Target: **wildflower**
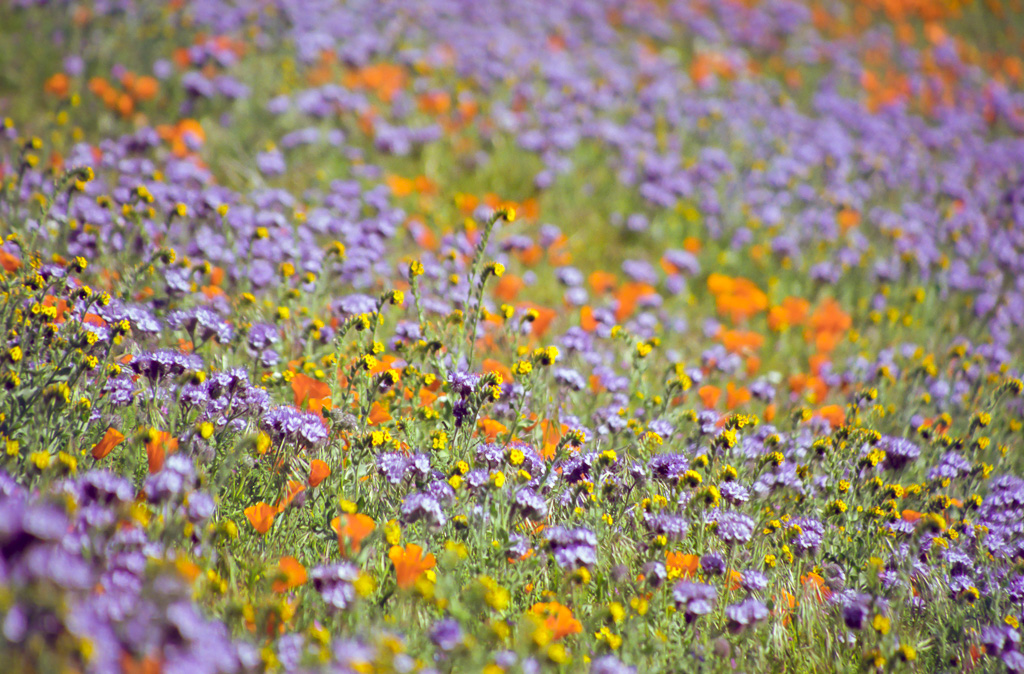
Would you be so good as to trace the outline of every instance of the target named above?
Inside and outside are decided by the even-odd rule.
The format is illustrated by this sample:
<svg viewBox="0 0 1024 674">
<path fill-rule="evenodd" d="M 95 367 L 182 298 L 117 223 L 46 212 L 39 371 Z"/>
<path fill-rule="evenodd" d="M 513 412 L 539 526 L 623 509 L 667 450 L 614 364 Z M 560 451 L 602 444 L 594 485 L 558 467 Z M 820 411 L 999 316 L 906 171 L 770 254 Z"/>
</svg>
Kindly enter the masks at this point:
<svg viewBox="0 0 1024 674">
<path fill-rule="evenodd" d="M 147 431 L 146 443 L 146 447 L 149 469 L 151 474 L 159 472 L 163 467 L 166 455 L 175 451 L 178 449 L 178 439 L 165 432 L 154 428 Z"/>
<path fill-rule="evenodd" d="M 489 262 L 484 269 L 484 279 L 489 275 L 493 275 L 497 278 L 501 278 L 505 272 L 505 267 L 503 264 L 496 262 Z"/>
<path fill-rule="evenodd" d="M 315 488 L 327 478 L 331 473 L 330 468 L 326 462 L 318 459 L 311 460 L 311 465 L 309 477 L 309 486 Z"/>
<path fill-rule="evenodd" d="M 615 634 L 606 626 L 602 626 L 600 630 L 595 635 L 595 637 L 598 641 L 603 642 L 613 651 L 618 649 L 622 643 L 622 637 Z"/>
<path fill-rule="evenodd" d="M 767 618 L 770 613 L 766 605 L 756 599 L 751 597 L 746 599 L 739 603 L 728 606 L 724 611 L 729 622 L 730 631 L 738 632 Z"/>
<path fill-rule="evenodd" d="M 278 579 L 273 582 L 272 590 L 278 593 L 285 592 L 305 584 L 307 580 L 307 573 L 305 567 L 293 557 L 287 556 L 279 560 L 278 569 Z"/>
<path fill-rule="evenodd" d="M 698 617 L 709 614 L 712 610 L 717 596 L 717 590 L 712 586 L 701 583 L 686 581 L 682 581 L 674 587 L 673 596 L 677 609 L 683 612 L 688 624 Z"/>
<path fill-rule="evenodd" d="M 91 452 L 94 459 L 99 460 L 106 456 L 117 446 L 124 441 L 125 436 L 116 429 L 110 426 L 105 433 L 102 439 L 94 445 Z"/>
<path fill-rule="evenodd" d="M 539 616 L 544 619 L 544 625 L 550 633 L 550 638 L 557 641 L 568 635 L 582 632 L 582 625 L 573 615 L 572 611 L 558 602 L 553 601 L 545 603 L 536 603 L 530 608 L 530 613 Z"/>
<path fill-rule="evenodd" d="M 366 582 L 362 580 L 362 575 L 354 565 L 343 562 L 338 564 L 316 567 L 309 574 L 309 579 L 316 590 L 321 596 L 327 605 L 337 610 L 346 610 L 355 599 L 357 588 L 366 590 Z M 360 596 L 366 596 L 360 591 Z M 373 579 L 368 577 L 371 584 Z"/>
<path fill-rule="evenodd" d="M 425 571 L 434 568 L 436 562 L 433 553 L 423 554 L 423 550 L 418 544 L 410 543 L 403 548 L 394 544 L 389 551 L 389 558 L 395 567 L 398 588 L 405 589 L 412 587 Z"/>
<path fill-rule="evenodd" d="M 266 533 L 272 525 L 276 514 L 277 514 L 277 509 L 263 502 L 260 502 L 245 509 L 244 513 L 249 521 L 257 532 L 262 535 Z"/>
</svg>

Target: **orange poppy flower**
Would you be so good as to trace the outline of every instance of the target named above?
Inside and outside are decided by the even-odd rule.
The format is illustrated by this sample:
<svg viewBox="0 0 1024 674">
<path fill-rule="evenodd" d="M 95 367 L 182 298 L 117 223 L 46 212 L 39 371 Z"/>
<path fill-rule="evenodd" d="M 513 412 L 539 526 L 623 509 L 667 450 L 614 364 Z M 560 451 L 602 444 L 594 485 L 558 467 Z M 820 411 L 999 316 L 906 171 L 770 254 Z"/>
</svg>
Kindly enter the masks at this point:
<svg viewBox="0 0 1024 674">
<path fill-rule="evenodd" d="M 618 280 L 613 274 L 602 271 L 595 271 L 589 275 L 588 282 L 594 292 L 598 294 L 605 293 L 616 287 Z"/>
<path fill-rule="evenodd" d="M 631 316 L 634 312 L 638 303 L 641 299 L 656 293 L 655 288 L 647 284 L 635 282 L 631 282 L 623 285 L 617 292 L 615 296 L 618 303 L 615 315 L 617 321 L 621 323 Z"/>
<path fill-rule="evenodd" d="M 0 248 L 0 267 L 2 267 L 4 271 L 11 273 L 15 272 L 21 267 L 21 262 L 19 258 L 12 254 Z"/>
<path fill-rule="evenodd" d="M 708 277 L 707 284 L 709 290 L 715 298 L 717 312 L 727 314 L 736 322 L 750 317 L 768 308 L 767 295 L 748 279 L 740 277 L 733 278 L 717 273 L 713 273 Z"/>
<path fill-rule="evenodd" d="M 538 313 L 537 318 L 533 321 L 531 329 L 531 336 L 538 338 L 542 338 L 558 314 L 555 310 L 530 303 L 519 303 L 518 308 L 533 309 Z"/>
<path fill-rule="evenodd" d="M 748 354 L 761 348 L 764 342 L 764 337 L 756 332 L 736 330 L 725 330 L 718 336 L 722 343 L 729 352 L 740 354 Z"/>
<path fill-rule="evenodd" d="M 769 310 L 768 321 L 769 327 L 773 330 L 779 331 L 786 328 L 803 324 L 809 312 L 810 305 L 808 301 L 804 299 L 795 297 L 788 297 L 783 300 L 781 305 L 773 307 Z"/>
<path fill-rule="evenodd" d="M 305 408 L 315 412 L 323 408 L 331 409 L 331 403 L 330 398 L 331 390 L 328 384 L 301 373 L 296 373 L 291 380 L 291 386 L 294 396 L 294 405 L 301 409 Z"/>
<path fill-rule="evenodd" d="M 389 558 L 395 566 L 398 588 L 406 589 L 414 585 L 423 573 L 436 565 L 436 560 L 432 553 L 423 554 L 423 548 L 415 543 L 410 543 L 404 547 L 398 546 L 392 546 L 389 552 Z"/>
<path fill-rule="evenodd" d="M 844 208 L 837 213 L 836 220 L 842 232 L 846 232 L 850 229 L 857 227 L 860 222 L 860 213 L 854 209 Z"/>
<path fill-rule="evenodd" d="M 111 427 L 107 429 L 106 433 L 100 441 L 93 446 L 92 451 L 92 455 L 94 459 L 99 460 L 106 456 L 117 446 L 124 441 L 125 436 L 116 429 Z"/>
<path fill-rule="evenodd" d="M 801 583 L 806 591 L 810 591 L 820 603 L 827 600 L 831 597 L 832 593 L 831 589 L 825 585 L 824 578 L 815 572 L 810 572 L 801 576 Z"/>
<path fill-rule="evenodd" d="M 56 314 L 55 322 L 58 324 L 62 324 L 66 321 L 65 316 L 69 311 L 68 303 L 64 300 L 51 295 L 45 295 L 43 302 L 43 306 L 48 307 L 55 307 L 57 316 Z"/>
<path fill-rule="evenodd" d="M 495 420 L 487 418 L 478 420 L 477 426 L 487 439 L 487 442 L 494 442 L 499 434 L 507 432 L 507 427 L 503 424 Z"/>
<path fill-rule="evenodd" d="M 149 471 L 151 474 L 159 472 L 162 468 L 167 454 L 175 452 L 178 448 L 178 439 L 166 432 L 153 429 L 146 447 Z"/>
<path fill-rule="evenodd" d="M 153 654 L 138 659 L 126 651 L 122 651 L 119 660 L 120 671 L 124 674 L 159 674 L 163 669 L 162 660 Z"/>
<path fill-rule="evenodd" d="M 543 431 L 543 437 L 541 455 L 546 459 L 553 459 L 557 445 L 569 428 L 566 424 L 559 424 L 546 420 L 541 420 L 540 425 Z"/>
<path fill-rule="evenodd" d="M 699 556 L 692 554 L 685 554 L 681 552 L 666 552 L 666 568 L 671 576 L 679 575 L 685 578 L 692 577 L 696 575 L 699 563 Z"/>
<path fill-rule="evenodd" d="M 817 411 L 816 416 L 827 420 L 833 429 L 842 426 L 845 422 L 845 411 L 840 405 L 829 405 L 821 408 Z"/>
<path fill-rule="evenodd" d="M 557 602 L 535 603 L 530 610 L 534 614 L 544 618 L 547 629 L 551 631 L 553 640 L 558 640 L 568 635 L 582 632 L 582 625 L 573 615 L 569 608 Z"/>
<path fill-rule="evenodd" d="M 287 556 L 279 560 L 278 569 L 278 579 L 273 582 L 272 589 L 275 593 L 282 593 L 300 586 L 306 583 L 308 578 L 307 572 L 305 567 L 293 557 Z"/>
<path fill-rule="evenodd" d="M 284 511 L 292 502 L 297 495 L 306 489 L 306 485 L 300 482 L 293 480 L 289 480 L 287 484 L 287 489 L 283 498 L 275 506 L 278 512 Z"/>
<path fill-rule="evenodd" d="M 510 273 L 505 273 L 499 280 L 494 288 L 493 293 L 496 298 L 504 302 L 513 302 L 521 291 L 525 286 L 524 280 L 520 277 Z"/>
<path fill-rule="evenodd" d="M 376 527 L 374 520 L 365 514 L 346 514 L 341 517 L 335 517 L 330 524 L 338 536 L 339 546 L 343 554 L 342 543 L 343 539 L 348 541 L 348 545 L 352 552 L 359 552 L 362 541 L 372 533 Z"/>
<path fill-rule="evenodd" d="M 581 307 L 580 314 L 580 327 L 587 332 L 591 332 L 595 330 L 598 324 L 594 316 L 593 309 L 588 305 Z"/>
<path fill-rule="evenodd" d="M 904 509 L 901 513 L 901 519 L 907 522 L 911 523 L 915 523 L 922 518 L 922 513 L 912 510 L 908 509 Z"/>
<path fill-rule="evenodd" d="M 311 466 L 309 478 L 309 486 L 313 488 L 317 487 L 325 479 L 331 474 L 330 468 L 326 462 L 318 459 L 311 460 Z"/>
<path fill-rule="evenodd" d="M 70 84 L 70 79 L 65 73 L 56 73 L 46 80 L 44 84 L 44 91 L 59 98 L 66 98 L 69 92 Z"/>
<path fill-rule="evenodd" d="M 747 388 L 743 387 L 738 387 L 732 382 L 727 382 L 726 409 L 732 410 L 741 405 L 749 402 L 751 398 L 751 394 Z"/>
<path fill-rule="evenodd" d="M 484 359 L 481 365 L 481 370 L 484 372 L 494 372 L 500 375 L 504 383 L 510 383 L 514 381 L 514 377 L 510 369 L 499 361 L 492 359 Z"/>
<path fill-rule="evenodd" d="M 783 626 L 790 624 L 789 614 L 795 609 L 798 603 L 796 597 L 785 590 L 781 590 L 782 598 L 774 597 L 776 608 L 772 611 L 772 615 L 781 616 Z"/>
<path fill-rule="evenodd" d="M 829 298 L 824 300 L 811 316 L 808 322 L 809 329 L 805 337 L 809 342 L 813 342 L 818 350 L 827 353 L 834 349 L 842 337 L 848 332 L 852 325 L 852 320 L 849 314 L 845 313 L 834 299 Z"/>
<path fill-rule="evenodd" d="M 418 394 L 420 402 L 420 407 L 429 407 L 438 398 L 438 394 L 431 391 L 427 388 L 421 388 Z"/>
<path fill-rule="evenodd" d="M 392 417 L 386 405 L 378 401 L 373 401 L 368 417 L 368 421 L 371 426 L 390 421 Z"/>
<path fill-rule="evenodd" d="M 260 535 L 265 534 L 270 528 L 278 511 L 273 507 L 263 502 L 259 502 L 245 509 L 244 513 L 251 524 Z"/>
<path fill-rule="evenodd" d="M 148 76 L 142 76 L 136 80 L 132 89 L 133 94 L 139 101 L 146 101 L 150 100 L 156 96 L 159 90 L 159 83 L 154 77 Z"/>
<path fill-rule="evenodd" d="M 721 389 L 711 385 L 706 385 L 699 388 L 697 392 L 705 408 L 712 409 L 716 407 L 721 396 Z"/>
<path fill-rule="evenodd" d="M 728 573 L 728 578 L 729 586 L 731 591 L 735 591 L 739 590 L 744 579 L 743 575 L 739 572 L 731 569 Z"/>
</svg>

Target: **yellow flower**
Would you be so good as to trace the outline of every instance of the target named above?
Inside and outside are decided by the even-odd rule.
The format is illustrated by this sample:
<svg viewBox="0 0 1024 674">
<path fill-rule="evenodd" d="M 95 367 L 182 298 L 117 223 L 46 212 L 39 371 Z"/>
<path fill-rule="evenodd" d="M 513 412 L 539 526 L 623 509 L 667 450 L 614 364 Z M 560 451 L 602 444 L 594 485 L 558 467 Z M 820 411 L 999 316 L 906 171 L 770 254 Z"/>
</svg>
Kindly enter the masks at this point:
<svg viewBox="0 0 1024 674">
<path fill-rule="evenodd" d="M 52 457 L 48 452 L 33 452 L 28 457 L 29 461 L 40 471 L 47 469 L 50 465 Z"/>
<path fill-rule="evenodd" d="M 385 538 L 390 545 L 395 546 L 401 541 L 401 528 L 399 522 L 394 519 L 387 521 L 384 527 Z"/>
<path fill-rule="evenodd" d="M 376 590 L 377 584 L 374 577 L 364 572 L 362 572 L 353 584 L 354 588 L 359 595 L 364 598 L 370 595 Z"/>
<path fill-rule="evenodd" d="M 622 645 L 622 638 L 618 635 L 614 634 L 607 626 L 603 626 L 595 635 L 595 638 L 599 641 L 605 642 L 611 650 L 616 650 Z"/>
</svg>

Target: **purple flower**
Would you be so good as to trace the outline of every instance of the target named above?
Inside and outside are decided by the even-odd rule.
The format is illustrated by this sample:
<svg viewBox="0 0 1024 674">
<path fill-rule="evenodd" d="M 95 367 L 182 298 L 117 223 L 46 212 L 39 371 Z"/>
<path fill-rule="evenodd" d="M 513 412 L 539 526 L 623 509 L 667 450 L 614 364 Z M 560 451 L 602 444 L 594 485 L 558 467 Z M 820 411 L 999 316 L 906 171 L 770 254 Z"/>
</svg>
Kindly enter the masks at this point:
<svg viewBox="0 0 1024 674">
<path fill-rule="evenodd" d="M 741 505 L 749 500 L 749 490 L 744 486 L 738 482 L 734 481 L 728 481 L 719 485 L 719 490 L 722 497 L 729 503 L 735 505 Z"/>
<path fill-rule="evenodd" d="M 591 567 L 597 563 L 597 539 L 594 533 L 588 529 L 584 528 L 567 529 L 561 526 L 553 526 L 545 530 L 544 534 L 559 566 L 564 569 L 574 570 L 582 566 Z"/>
<path fill-rule="evenodd" d="M 412 523 L 423 520 L 431 530 L 440 530 L 445 524 L 447 520 L 436 498 L 429 494 L 420 492 L 411 495 L 404 500 L 401 509 L 401 520 L 406 523 Z"/>
<path fill-rule="evenodd" d="M 882 465 L 889 470 L 900 470 L 916 460 L 920 454 L 920 449 L 912 442 L 905 439 L 888 436 L 884 436 L 878 446 L 885 452 L 885 458 Z"/>
<path fill-rule="evenodd" d="M 409 467 L 410 463 L 408 458 L 401 453 L 396 452 L 382 454 L 378 457 L 377 464 L 378 470 L 391 484 L 396 486 L 402 482 Z"/>
<path fill-rule="evenodd" d="M 848 628 L 856 630 L 862 629 L 872 601 L 872 596 L 864 594 L 854 594 L 845 601 L 842 610 L 843 618 L 844 622 Z"/>
<path fill-rule="evenodd" d="M 674 541 L 681 541 L 685 538 L 689 530 L 690 523 L 683 517 L 666 513 L 658 514 L 645 514 L 644 520 L 650 532 L 654 535 L 664 535 L 668 539 Z"/>
<path fill-rule="evenodd" d="M 766 589 L 768 585 L 768 579 L 766 575 L 760 571 L 753 569 L 748 569 L 742 573 L 742 579 L 741 584 L 743 588 L 749 592 L 760 592 Z"/>
<path fill-rule="evenodd" d="M 628 666 L 623 663 L 613 655 L 604 655 L 593 660 L 591 664 L 590 674 L 636 674 L 637 671 L 635 667 Z"/>
<path fill-rule="evenodd" d="M 524 517 L 535 520 L 540 520 L 547 516 L 548 510 L 545 500 L 532 489 L 524 486 L 516 492 L 514 500 L 515 507 Z"/>
<path fill-rule="evenodd" d="M 716 532 L 719 538 L 727 544 L 745 544 L 750 541 L 754 532 L 755 522 L 751 517 L 736 511 L 725 511 L 718 514 Z"/>
<path fill-rule="evenodd" d="M 740 631 L 768 617 L 769 611 L 766 605 L 754 598 L 748 598 L 739 603 L 728 606 L 724 611 L 729 622 L 730 631 L 736 632 Z"/>
<path fill-rule="evenodd" d="M 714 553 L 710 553 L 700 557 L 700 565 L 703 572 L 709 576 L 714 576 L 723 575 L 726 570 L 726 561 L 719 555 Z"/>
<path fill-rule="evenodd" d="M 359 577 L 359 569 L 350 563 L 342 563 L 317 567 L 308 573 L 314 587 L 328 605 L 339 610 L 345 610 L 355 598 L 356 594 L 353 584 Z"/>
<path fill-rule="evenodd" d="M 673 593 L 673 597 L 678 610 L 683 611 L 688 623 L 693 621 L 696 617 L 709 614 L 713 609 L 717 594 L 717 590 L 712 586 L 702 583 L 687 581 L 682 581 L 675 586 Z"/>
<path fill-rule="evenodd" d="M 450 651 L 456 648 L 462 642 L 462 630 L 460 624 L 455 620 L 451 618 L 447 618 L 439 621 L 434 625 L 430 632 L 430 640 L 439 648 L 444 651 Z"/>
<path fill-rule="evenodd" d="M 789 530 L 797 534 L 790 540 L 797 555 L 808 554 L 816 554 L 823 540 L 824 528 L 820 521 L 806 517 L 800 517 L 791 521 Z"/>
</svg>

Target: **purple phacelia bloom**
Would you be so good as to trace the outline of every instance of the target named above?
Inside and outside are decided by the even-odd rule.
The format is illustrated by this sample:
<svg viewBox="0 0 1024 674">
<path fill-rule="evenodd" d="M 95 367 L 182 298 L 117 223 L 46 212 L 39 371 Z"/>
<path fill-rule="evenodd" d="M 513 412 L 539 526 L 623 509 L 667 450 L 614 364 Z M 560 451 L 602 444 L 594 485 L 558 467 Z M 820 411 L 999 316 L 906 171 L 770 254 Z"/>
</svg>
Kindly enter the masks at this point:
<svg viewBox="0 0 1024 674">
<path fill-rule="evenodd" d="M 945 454 L 938 465 L 928 471 L 927 476 L 928 480 L 951 479 L 962 477 L 970 474 L 972 466 L 969 461 L 956 452 L 951 451 Z"/>
<path fill-rule="evenodd" d="M 485 443 L 478 446 L 476 450 L 476 454 L 475 463 L 489 469 L 493 469 L 499 467 L 504 462 L 505 454 L 503 446 L 497 443 Z"/>
<path fill-rule="evenodd" d="M 443 651 L 450 651 L 456 648 L 462 642 L 462 630 L 460 624 L 455 620 L 451 618 L 446 618 L 437 622 L 430 631 L 430 641 Z"/>
<path fill-rule="evenodd" d="M 436 499 L 440 503 L 442 507 L 449 507 L 454 503 L 456 496 L 454 488 L 445 480 L 441 479 L 436 479 L 428 484 L 425 491 Z"/>
<path fill-rule="evenodd" d="M 555 381 L 560 385 L 568 388 L 574 391 L 581 391 L 585 389 L 587 384 L 583 376 L 574 370 L 566 368 L 556 368 L 553 373 Z"/>
<path fill-rule="evenodd" d="M 590 669 L 590 674 L 636 674 L 637 669 L 622 663 L 619 659 L 612 655 L 604 655 L 593 660 Z"/>
<path fill-rule="evenodd" d="M 734 511 L 725 511 L 718 514 L 716 532 L 719 538 L 727 544 L 744 544 L 750 541 L 754 533 L 755 523 L 753 519 L 745 514 Z"/>
<path fill-rule="evenodd" d="M 553 526 L 545 530 L 544 535 L 558 565 L 563 569 L 574 570 L 580 567 L 591 567 L 597 563 L 597 539 L 594 533 L 588 529 L 582 527 L 570 529 L 560 526 Z"/>
<path fill-rule="evenodd" d="M 848 628 L 855 630 L 859 630 L 863 628 L 866 619 L 868 615 L 872 599 L 870 595 L 862 594 L 854 594 L 844 601 L 842 612 L 844 622 Z"/>
<path fill-rule="evenodd" d="M 675 541 L 682 541 L 686 536 L 689 530 L 690 525 L 687 519 L 680 516 L 666 513 L 658 514 L 645 514 L 644 519 L 646 525 L 649 531 L 655 536 L 664 535 L 668 540 Z"/>
<path fill-rule="evenodd" d="M 547 516 L 548 510 L 545 500 L 532 489 L 528 487 L 522 487 L 515 493 L 514 502 L 516 508 L 524 517 L 535 520 L 540 520 Z"/>
<path fill-rule="evenodd" d="M 350 563 L 342 563 L 316 567 L 310 571 L 309 577 L 314 587 L 328 605 L 338 610 L 345 610 L 355 598 L 356 594 L 353 584 L 359 577 L 359 569 Z"/>
<path fill-rule="evenodd" d="M 714 553 L 710 553 L 700 557 L 700 566 L 705 575 L 710 576 L 714 576 L 723 575 L 726 570 L 726 561 L 719 555 Z"/>
<path fill-rule="evenodd" d="M 728 481 L 719 485 L 719 491 L 722 497 L 729 503 L 733 505 L 739 505 L 749 501 L 749 490 L 741 484 L 735 481 Z"/>
<path fill-rule="evenodd" d="M 328 437 L 327 431 L 321 418 L 316 414 L 303 411 L 289 405 L 282 405 L 268 411 L 263 416 L 263 421 L 276 442 L 284 442 L 293 443 L 309 447 L 315 446 L 326 441 Z"/>
<path fill-rule="evenodd" d="M 685 618 L 688 623 L 693 621 L 696 617 L 709 614 L 713 609 L 717 596 L 717 590 L 711 585 L 689 581 L 682 581 L 674 587 L 673 596 L 677 610 L 684 612 Z"/>
<path fill-rule="evenodd" d="M 749 592 L 760 592 L 766 589 L 768 585 L 768 578 L 763 572 L 753 569 L 748 569 L 742 573 L 742 579 L 741 584 L 743 588 Z"/>
<path fill-rule="evenodd" d="M 689 468 L 690 460 L 682 454 L 664 454 L 653 457 L 648 464 L 650 470 L 654 478 L 669 481 L 674 481 L 683 475 Z"/>
<path fill-rule="evenodd" d="M 731 631 L 738 632 L 767 618 L 770 613 L 766 605 L 754 598 L 748 598 L 739 603 L 728 606 L 725 610 L 726 616 L 729 622 L 729 627 Z"/>
<path fill-rule="evenodd" d="M 798 556 L 804 554 L 816 554 L 823 540 L 824 528 L 820 521 L 806 517 L 800 517 L 791 521 L 789 525 L 790 529 L 796 535 L 790 540 L 795 552 Z"/>
<path fill-rule="evenodd" d="M 879 446 L 886 454 L 883 464 L 885 468 L 892 470 L 899 470 L 912 463 L 920 456 L 920 449 L 912 442 L 906 439 L 887 436 L 884 436 L 879 444 Z"/>
<path fill-rule="evenodd" d="M 445 516 L 437 499 L 428 494 L 420 492 L 410 495 L 404 500 L 401 510 L 401 520 L 406 523 L 413 523 L 419 521 L 424 521 L 429 529 L 440 530 L 447 521 Z"/>
<path fill-rule="evenodd" d="M 377 464 L 378 470 L 391 484 L 396 486 L 400 484 L 404 478 L 409 467 L 409 459 L 403 453 L 396 452 L 382 454 L 378 457 Z"/>
<path fill-rule="evenodd" d="M 447 379 L 451 392 L 462 397 L 466 397 L 472 394 L 473 391 L 480 379 L 480 375 L 470 373 L 453 371 L 448 373 Z"/>
</svg>

